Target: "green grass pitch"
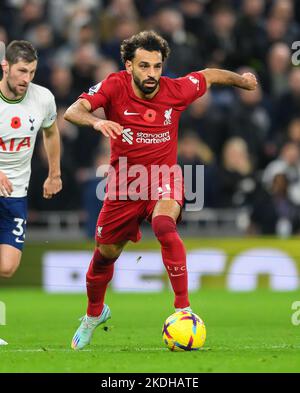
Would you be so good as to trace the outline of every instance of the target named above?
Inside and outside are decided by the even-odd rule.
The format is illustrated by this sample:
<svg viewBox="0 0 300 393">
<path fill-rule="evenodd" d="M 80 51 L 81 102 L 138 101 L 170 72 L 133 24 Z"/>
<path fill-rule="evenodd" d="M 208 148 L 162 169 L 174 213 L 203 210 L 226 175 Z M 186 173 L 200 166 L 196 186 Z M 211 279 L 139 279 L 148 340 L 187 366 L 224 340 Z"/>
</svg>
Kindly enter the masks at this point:
<svg viewBox="0 0 300 393">
<path fill-rule="evenodd" d="M 248 293 L 231 293 L 224 290 L 206 289 L 190 295 L 194 311 L 202 317 L 207 327 L 207 339 L 203 349 L 195 352 L 173 353 L 164 347 L 161 337 L 161 328 L 164 321 L 173 311 L 172 305 L 173 299 L 171 292 L 167 291 L 159 294 L 124 294 L 108 292 L 106 299 L 112 310 L 112 318 L 106 325 L 110 328 L 106 331 L 100 327 L 96 330 L 91 345 L 85 350 L 77 352 L 70 349 L 71 338 L 79 323 L 78 319 L 85 311 L 86 299 L 85 295 L 48 295 L 37 289 L 0 289 L 0 300 L 6 303 L 7 311 L 7 324 L 0 327 L 0 337 L 8 341 L 9 345 L 0 347 L 0 372 L 132 372 L 174 372 L 178 373 L 191 372 L 300 372 L 300 326 L 294 326 L 291 322 L 292 311 L 291 306 L 293 302 L 300 299 L 300 292 L 276 293 L 263 289 Z"/>
</svg>

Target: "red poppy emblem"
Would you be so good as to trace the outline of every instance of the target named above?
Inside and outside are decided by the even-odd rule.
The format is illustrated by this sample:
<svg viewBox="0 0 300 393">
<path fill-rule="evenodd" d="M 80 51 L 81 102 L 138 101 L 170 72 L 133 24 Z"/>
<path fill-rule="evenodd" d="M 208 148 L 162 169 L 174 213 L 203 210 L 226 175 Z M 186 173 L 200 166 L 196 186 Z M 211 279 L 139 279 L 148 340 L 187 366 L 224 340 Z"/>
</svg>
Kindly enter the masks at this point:
<svg viewBox="0 0 300 393">
<path fill-rule="evenodd" d="M 11 120 L 11 127 L 15 129 L 17 129 L 21 127 L 21 121 L 19 117 L 13 117 Z"/>
<path fill-rule="evenodd" d="M 148 109 L 145 113 L 143 117 L 145 121 L 146 121 L 151 123 L 155 121 L 156 115 L 156 111 L 151 109 Z"/>
</svg>

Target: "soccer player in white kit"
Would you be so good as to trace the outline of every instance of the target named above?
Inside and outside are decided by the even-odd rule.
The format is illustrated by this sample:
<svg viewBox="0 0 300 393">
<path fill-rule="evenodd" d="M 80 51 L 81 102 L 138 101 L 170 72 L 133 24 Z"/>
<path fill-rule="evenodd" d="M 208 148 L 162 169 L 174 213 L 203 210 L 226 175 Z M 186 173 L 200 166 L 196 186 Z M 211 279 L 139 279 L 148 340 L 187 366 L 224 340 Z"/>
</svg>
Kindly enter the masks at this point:
<svg viewBox="0 0 300 393">
<path fill-rule="evenodd" d="M 59 132 L 56 122 L 56 106 L 54 97 L 49 90 L 36 84 L 32 83 L 37 66 L 37 54 L 31 43 L 24 41 L 12 41 L 6 49 L 5 59 L 1 62 L 3 77 L 0 83 L 0 277 L 10 278 L 17 269 L 20 263 L 25 236 L 25 231 L 27 215 L 27 192 L 31 171 L 31 160 L 38 131 L 42 128 L 43 132 L 44 144 L 48 158 L 49 172 L 43 187 L 43 196 L 48 199 L 58 193 L 62 187 L 60 167 L 60 139 Z"/>
</svg>

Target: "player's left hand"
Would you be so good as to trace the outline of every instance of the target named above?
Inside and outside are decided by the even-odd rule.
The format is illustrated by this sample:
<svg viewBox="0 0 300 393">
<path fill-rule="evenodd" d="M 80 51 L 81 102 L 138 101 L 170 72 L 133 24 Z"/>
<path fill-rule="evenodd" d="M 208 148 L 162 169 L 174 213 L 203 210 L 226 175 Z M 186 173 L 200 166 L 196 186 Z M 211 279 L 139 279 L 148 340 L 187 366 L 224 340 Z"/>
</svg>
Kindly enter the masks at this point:
<svg viewBox="0 0 300 393">
<path fill-rule="evenodd" d="M 47 199 L 50 199 L 62 189 L 62 181 L 60 176 L 55 176 L 57 177 L 48 177 L 45 181 L 43 187 L 43 197 Z"/>
<path fill-rule="evenodd" d="M 242 73 L 243 80 L 243 84 L 242 88 L 243 88 L 246 90 L 255 90 L 258 84 L 257 80 L 255 75 L 251 73 L 244 73 L 243 75 Z"/>
</svg>

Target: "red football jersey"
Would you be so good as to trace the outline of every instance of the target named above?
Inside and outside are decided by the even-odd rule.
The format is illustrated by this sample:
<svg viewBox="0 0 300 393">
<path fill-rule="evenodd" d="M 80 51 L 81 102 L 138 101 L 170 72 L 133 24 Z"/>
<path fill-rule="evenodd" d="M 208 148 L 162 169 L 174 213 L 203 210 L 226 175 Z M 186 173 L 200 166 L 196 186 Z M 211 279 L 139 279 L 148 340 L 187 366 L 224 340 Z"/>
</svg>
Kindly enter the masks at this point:
<svg viewBox="0 0 300 393">
<path fill-rule="evenodd" d="M 149 170 L 152 165 L 166 165 L 171 167 L 177 163 L 177 153 L 178 125 L 181 113 L 187 106 L 206 92 L 206 83 L 205 78 L 201 72 L 193 72 L 181 78 L 173 79 L 163 76 L 159 79 L 160 88 L 157 94 L 151 99 L 142 99 L 136 96 L 131 85 L 131 75 L 124 71 L 108 75 L 106 79 L 90 89 L 88 93 L 84 93 L 79 97 L 87 99 L 90 103 L 93 111 L 100 107 L 104 108 L 107 119 L 118 123 L 124 127 L 123 134 L 115 139 L 111 138 L 111 164 L 118 173 L 119 157 L 126 157 L 128 168 L 137 164 L 142 164 Z"/>
</svg>

